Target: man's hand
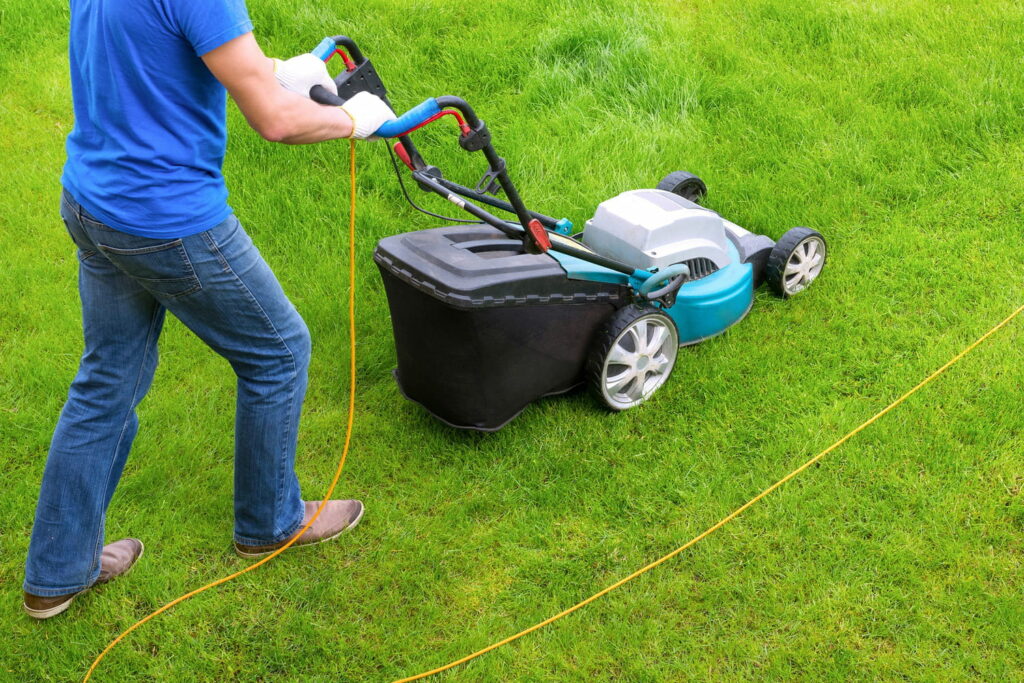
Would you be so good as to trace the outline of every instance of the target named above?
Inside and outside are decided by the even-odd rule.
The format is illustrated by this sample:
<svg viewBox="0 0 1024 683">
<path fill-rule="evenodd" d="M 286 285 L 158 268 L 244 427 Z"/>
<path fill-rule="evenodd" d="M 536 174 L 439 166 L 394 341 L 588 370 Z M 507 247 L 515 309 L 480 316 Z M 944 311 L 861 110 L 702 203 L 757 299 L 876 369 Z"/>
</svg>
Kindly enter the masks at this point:
<svg viewBox="0 0 1024 683">
<path fill-rule="evenodd" d="M 274 58 L 274 74 L 281 86 L 290 91 L 308 97 L 312 86 L 321 85 L 333 94 L 337 95 L 337 88 L 323 61 L 310 52 L 284 61 Z M 353 120 L 353 131 L 351 137 L 358 139 L 367 139 L 383 124 L 396 118 L 395 114 L 382 99 L 367 92 L 359 92 L 340 107 Z"/>
<path fill-rule="evenodd" d="M 281 86 L 288 90 L 309 98 L 310 90 L 314 85 L 321 85 L 332 94 L 337 94 L 337 88 L 323 61 L 311 53 L 306 53 L 287 60 L 274 59 L 274 75 Z"/>
<path fill-rule="evenodd" d="M 380 98 L 368 92 L 364 91 L 358 93 L 345 102 L 340 108 L 353 120 L 353 130 L 351 137 L 358 139 L 366 139 L 370 136 L 385 123 L 397 118 L 389 106 Z"/>
<path fill-rule="evenodd" d="M 351 137 L 354 129 L 350 116 L 338 107 L 318 104 L 308 98 L 309 85 L 302 97 L 281 87 L 274 73 L 274 62 L 265 56 L 251 33 L 246 33 L 202 55 L 202 59 L 213 74 L 226 88 L 251 126 L 268 140 L 293 144 L 299 144 Z"/>
</svg>

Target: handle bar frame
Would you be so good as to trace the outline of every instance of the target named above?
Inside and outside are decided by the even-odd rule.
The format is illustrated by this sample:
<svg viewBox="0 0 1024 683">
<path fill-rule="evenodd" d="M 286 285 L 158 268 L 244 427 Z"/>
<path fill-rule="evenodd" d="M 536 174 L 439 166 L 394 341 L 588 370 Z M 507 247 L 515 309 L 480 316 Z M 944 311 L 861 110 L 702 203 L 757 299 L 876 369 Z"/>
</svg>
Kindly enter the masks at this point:
<svg viewBox="0 0 1024 683">
<path fill-rule="evenodd" d="M 544 235 L 536 235 L 534 229 L 554 229 L 559 221 L 552 217 L 528 210 L 507 172 L 505 160 L 497 154 L 486 125 L 466 101 L 458 97 L 446 95 L 434 99 L 434 107 L 428 100 L 406 114 L 418 112 L 407 128 L 395 136 L 408 156 L 413 178 L 422 189 L 443 197 L 478 219 L 500 230 L 508 236 L 523 240 L 529 252 L 542 253 L 550 248 L 627 275 L 637 285 L 651 277 L 651 273 L 595 253 L 581 246 L 575 249 L 568 240 L 559 240 L 557 245 L 550 244 Z M 482 151 L 488 163 L 489 173 L 503 190 L 508 202 L 445 179 L 439 168 L 427 164 L 408 135 L 412 128 L 447 108 L 455 109 L 464 117 L 465 123 L 459 138 L 459 145 L 468 152 Z M 346 49 L 353 65 L 334 78 L 339 94 L 335 95 L 320 86 L 314 86 L 309 94 L 312 99 L 323 104 L 339 106 L 359 92 L 367 91 L 378 96 L 390 106 L 385 86 L 370 62 L 350 37 L 338 35 L 324 40 L 313 52 L 326 61 L 339 46 Z M 469 199 L 515 215 L 515 223 L 503 219 L 465 199 Z"/>
</svg>

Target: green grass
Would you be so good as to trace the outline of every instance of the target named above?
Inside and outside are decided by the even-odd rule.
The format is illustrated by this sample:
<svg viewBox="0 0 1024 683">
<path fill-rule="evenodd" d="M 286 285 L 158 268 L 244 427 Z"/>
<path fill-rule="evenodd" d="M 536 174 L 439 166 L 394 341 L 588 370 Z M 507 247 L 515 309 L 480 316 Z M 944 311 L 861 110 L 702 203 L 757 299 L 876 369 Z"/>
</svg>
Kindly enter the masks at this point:
<svg viewBox="0 0 1024 683">
<path fill-rule="evenodd" d="M 699 173 L 711 187 L 708 204 L 741 225 L 776 238 L 794 224 L 818 227 L 831 242 L 830 266 L 811 292 L 785 303 L 759 292 L 751 317 L 725 335 L 683 353 L 673 378 L 650 405 L 626 414 L 608 415 L 586 393 L 536 403 L 500 434 L 481 436 L 450 431 L 401 398 L 389 373 L 395 362 L 385 297 L 370 254 L 384 235 L 436 225 L 404 206 L 380 144 L 359 146 L 358 394 L 354 447 L 339 493 L 365 499 L 369 511 L 359 530 L 338 543 L 283 556 L 266 567 L 182 605 L 136 632 L 103 662 L 96 680 L 386 680 L 443 664 L 549 616 L 681 544 L 874 413 L 1024 301 L 1020 239 L 1024 221 L 1024 8 L 1016 1 L 795 3 L 782 0 L 441 2 L 250 0 L 258 36 L 269 54 L 290 56 L 339 31 L 357 37 L 386 80 L 400 109 L 442 93 L 460 94 L 477 106 L 529 204 L 582 222 L 601 199 L 683 168 Z M 446 675 L 453 680 L 1024 679 L 1024 476 L 1021 464 L 1024 321 L 1017 321 L 891 415 L 691 551 L 573 616 Z M 233 377 L 228 366 L 173 320 L 166 326 L 156 383 L 140 410 L 143 426 L 110 512 L 108 536 L 138 535 L 149 551 L 130 577 L 85 595 L 59 620 L 33 623 L 19 611 L 22 567 L 49 437 L 81 349 L 74 254 L 56 213 L 64 137 L 72 124 L 65 52 L 68 9 L 58 0 L 13 0 L 0 9 L 0 154 L 0 449 L 5 494 L 0 497 L 0 680 L 75 680 L 112 636 L 168 599 L 246 565 L 230 552 Z M 227 174 L 233 205 L 312 329 L 315 349 L 297 466 L 308 497 L 321 495 L 339 457 L 346 407 L 346 146 L 339 143 L 292 149 L 261 142 L 232 106 Z M 462 178 L 474 180 L 481 160 L 460 152 L 446 122 L 418 135 L 424 153 Z"/>
</svg>

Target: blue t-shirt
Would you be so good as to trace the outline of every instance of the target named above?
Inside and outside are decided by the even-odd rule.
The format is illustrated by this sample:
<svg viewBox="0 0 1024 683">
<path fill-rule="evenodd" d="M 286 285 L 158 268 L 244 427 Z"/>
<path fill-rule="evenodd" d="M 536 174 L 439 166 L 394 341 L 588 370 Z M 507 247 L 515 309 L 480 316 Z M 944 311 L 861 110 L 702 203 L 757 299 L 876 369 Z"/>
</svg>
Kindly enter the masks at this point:
<svg viewBox="0 0 1024 683">
<path fill-rule="evenodd" d="M 66 144 L 67 156 L 61 183 L 87 211 L 113 228 L 145 237 L 174 238 L 195 234 L 219 224 L 231 214 L 221 169 L 226 145 L 226 91 L 205 65 L 200 56 L 253 29 L 243 0 L 71 0 L 70 66 L 75 122 Z"/>
</svg>

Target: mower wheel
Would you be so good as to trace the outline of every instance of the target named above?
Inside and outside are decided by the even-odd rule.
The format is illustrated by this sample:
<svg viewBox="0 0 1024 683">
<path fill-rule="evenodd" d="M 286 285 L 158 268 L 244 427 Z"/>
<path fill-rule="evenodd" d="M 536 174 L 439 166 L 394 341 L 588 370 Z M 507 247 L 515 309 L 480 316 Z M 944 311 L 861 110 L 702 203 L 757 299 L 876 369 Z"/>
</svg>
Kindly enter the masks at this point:
<svg viewBox="0 0 1024 683">
<path fill-rule="evenodd" d="M 669 377 L 674 367 L 679 346 L 678 335 L 674 322 L 668 315 L 654 307 L 633 304 L 615 312 L 595 338 L 587 363 L 587 374 L 591 388 L 604 405 L 614 411 L 626 410 L 646 401 Z"/>
<path fill-rule="evenodd" d="M 776 294 L 782 298 L 788 298 L 806 289 L 819 275 L 825 263 L 827 254 L 827 245 L 822 235 L 816 231 L 805 227 L 796 227 L 787 231 L 775 245 L 769 255 L 765 268 L 765 279 Z"/>
<path fill-rule="evenodd" d="M 675 171 L 664 177 L 657 185 L 657 189 L 668 191 L 678 195 L 688 200 L 699 204 L 708 191 L 706 185 L 697 175 L 684 171 Z"/>
</svg>

